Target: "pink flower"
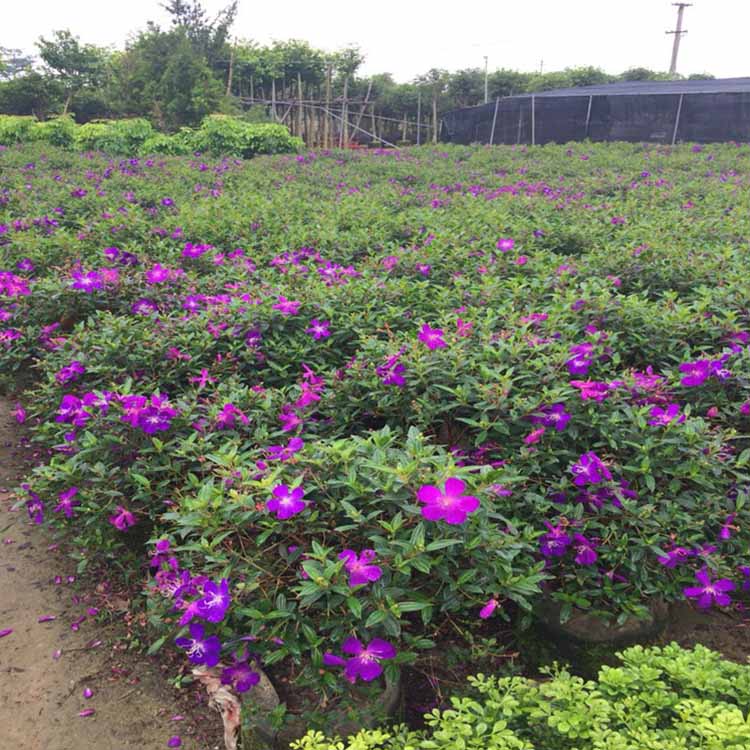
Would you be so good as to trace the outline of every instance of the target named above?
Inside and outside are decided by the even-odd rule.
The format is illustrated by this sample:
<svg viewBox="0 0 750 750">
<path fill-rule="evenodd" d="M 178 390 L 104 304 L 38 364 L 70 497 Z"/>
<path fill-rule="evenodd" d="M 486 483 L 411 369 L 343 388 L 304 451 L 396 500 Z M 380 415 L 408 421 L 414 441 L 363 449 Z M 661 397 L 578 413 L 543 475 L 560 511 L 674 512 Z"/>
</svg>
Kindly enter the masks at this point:
<svg viewBox="0 0 750 750">
<path fill-rule="evenodd" d="M 493 614 L 495 610 L 498 606 L 498 601 L 494 598 L 487 601 L 480 611 L 478 616 L 482 619 L 488 619 Z"/>
<path fill-rule="evenodd" d="M 543 426 L 539 428 L 534 430 L 530 433 L 524 439 L 524 443 L 527 445 L 531 445 L 535 444 L 539 442 L 546 431 L 546 428 Z"/>
<path fill-rule="evenodd" d="M 511 238 L 500 238 L 497 242 L 496 246 L 500 251 L 504 253 L 509 251 L 513 249 L 515 245 L 515 241 Z"/>
<path fill-rule="evenodd" d="M 418 338 L 422 342 L 431 350 L 433 350 L 446 347 L 447 345 L 443 338 L 444 334 L 443 329 L 437 328 L 433 329 L 428 324 L 424 324 L 420 330 Z"/>
<path fill-rule="evenodd" d="M 449 524 L 455 525 L 465 523 L 468 514 L 477 510 L 480 505 L 479 499 L 474 496 L 462 494 L 466 486 L 464 482 L 456 478 L 450 478 L 446 480 L 444 493 L 435 485 L 425 485 L 420 488 L 417 494 L 417 499 L 426 505 L 422 509 L 422 516 L 432 521 L 443 520 Z"/>
</svg>

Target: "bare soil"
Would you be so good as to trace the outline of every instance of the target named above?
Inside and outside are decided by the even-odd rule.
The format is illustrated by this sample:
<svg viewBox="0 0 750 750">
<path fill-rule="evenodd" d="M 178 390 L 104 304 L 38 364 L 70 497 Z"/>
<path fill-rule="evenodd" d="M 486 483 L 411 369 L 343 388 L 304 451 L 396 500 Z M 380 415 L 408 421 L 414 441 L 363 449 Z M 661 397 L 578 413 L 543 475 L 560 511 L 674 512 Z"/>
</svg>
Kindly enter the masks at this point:
<svg viewBox="0 0 750 750">
<path fill-rule="evenodd" d="M 208 709 L 198 693 L 187 690 L 177 691 L 167 681 L 168 667 L 155 659 L 128 652 L 123 624 L 105 625 L 89 614 L 76 631 L 70 627 L 96 600 L 67 577 L 76 573 L 72 561 L 60 553 L 44 529 L 31 525 L 24 509 L 13 511 L 12 488 L 18 485 L 28 467 L 28 453 L 17 446 L 21 436 L 11 414 L 12 403 L 0 397 L 0 631 L 11 628 L 14 632 L 0 639 L 0 750 L 153 750 L 166 747 L 171 736 L 181 736 L 183 750 L 212 750 L 219 747 L 221 717 Z M 84 709 L 95 709 L 91 716 L 78 716 Z M 39 623 L 38 618 L 51 615 L 57 619 Z M 93 690 L 92 698 L 82 697 L 85 688 Z"/>
</svg>

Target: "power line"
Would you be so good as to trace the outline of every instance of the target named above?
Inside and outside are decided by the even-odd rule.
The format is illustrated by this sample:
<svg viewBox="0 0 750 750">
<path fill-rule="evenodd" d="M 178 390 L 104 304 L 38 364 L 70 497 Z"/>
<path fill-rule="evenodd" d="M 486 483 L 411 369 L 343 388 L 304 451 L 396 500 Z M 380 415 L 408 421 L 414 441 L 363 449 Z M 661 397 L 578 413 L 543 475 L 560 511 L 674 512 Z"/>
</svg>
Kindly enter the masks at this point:
<svg viewBox="0 0 750 750">
<path fill-rule="evenodd" d="M 674 35 L 673 47 L 672 52 L 669 73 L 672 77 L 676 75 L 678 54 L 682 35 L 687 33 L 687 30 L 683 30 L 682 26 L 684 11 L 685 7 L 691 7 L 692 3 L 677 2 L 671 4 L 677 7 L 677 16 L 676 29 L 672 31 L 668 31 L 665 33 Z"/>
</svg>

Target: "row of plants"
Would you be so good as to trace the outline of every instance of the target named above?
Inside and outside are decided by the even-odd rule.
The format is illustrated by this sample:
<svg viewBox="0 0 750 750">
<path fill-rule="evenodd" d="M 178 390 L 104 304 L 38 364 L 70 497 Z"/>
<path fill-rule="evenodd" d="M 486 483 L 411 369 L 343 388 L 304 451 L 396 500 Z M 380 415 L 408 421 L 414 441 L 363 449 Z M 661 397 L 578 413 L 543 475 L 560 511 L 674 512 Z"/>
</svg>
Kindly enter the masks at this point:
<svg viewBox="0 0 750 750">
<path fill-rule="evenodd" d="M 541 682 L 518 677 L 488 677 L 481 674 L 469 679 L 471 689 L 467 695 L 451 698 L 451 708 L 435 710 L 426 716 L 426 729 L 413 731 L 402 725 L 386 729 L 364 730 L 344 740 L 312 731 L 291 747 L 298 750 L 449 750 L 475 748 L 479 750 L 576 750 L 583 747 L 599 750 L 724 750 L 747 747 L 750 737 L 747 707 L 750 696 L 750 667 L 722 660 L 720 655 L 701 646 L 687 651 L 674 644 L 661 648 L 632 647 L 617 655 L 621 665 L 601 668 L 597 680 L 586 681 L 555 665 Z"/>
<path fill-rule="evenodd" d="M 616 624 L 647 616 L 654 602 L 694 601 L 698 607 L 741 607 L 750 572 L 748 517 L 750 386 L 747 185 L 748 146 L 676 147 L 623 144 L 490 149 L 462 147 L 213 160 L 208 157 L 111 158 L 34 144 L 0 151 L 0 252 L 0 369 L 8 386 L 31 370 L 33 383 L 19 402 L 18 416 L 48 455 L 23 488 L 31 520 L 63 527 L 77 542 L 81 569 L 104 557 L 142 586 L 155 649 L 169 643 L 186 652 L 186 664 L 222 668 L 225 680 L 250 695 L 260 667 L 320 708 L 348 698 L 352 683 L 373 689 L 448 643 L 479 655 L 506 624 L 526 628 L 551 601 L 563 621 L 582 610 Z M 309 726 L 325 725 L 327 711 L 310 712 Z M 290 715 L 305 702 L 284 694 Z"/>
<path fill-rule="evenodd" d="M 93 121 L 79 126 L 69 114 L 42 121 L 30 116 L 0 115 L 0 145 L 8 146 L 16 144 L 39 142 L 76 151 L 101 151 L 106 153 L 127 156 L 167 154 L 172 155 L 189 155 L 196 152 L 216 156 L 233 156 L 247 159 L 259 154 L 295 153 L 303 149 L 304 145 L 301 139 L 291 136 L 287 127 L 276 123 L 253 123 L 231 116 L 215 114 L 206 116 L 198 128 L 184 127 L 172 134 L 161 133 L 154 129 L 149 121 L 141 118 Z"/>
</svg>

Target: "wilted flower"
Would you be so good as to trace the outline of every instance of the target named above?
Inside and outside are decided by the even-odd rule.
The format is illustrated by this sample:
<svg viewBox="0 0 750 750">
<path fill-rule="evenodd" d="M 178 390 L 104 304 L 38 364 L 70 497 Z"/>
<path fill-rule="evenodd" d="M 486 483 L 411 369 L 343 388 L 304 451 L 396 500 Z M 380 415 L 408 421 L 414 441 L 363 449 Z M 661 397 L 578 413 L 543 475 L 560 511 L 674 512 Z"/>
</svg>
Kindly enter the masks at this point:
<svg viewBox="0 0 750 750">
<path fill-rule="evenodd" d="M 122 506 L 118 505 L 116 509 L 116 513 L 109 517 L 109 522 L 119 530 L 124 531 L 136 524 L 135 515 Z"/>
<path fill-rule="evenodd" d="M 373 549 L 365 549 L 359 556 L 354 550 L 346 549 L 339 554 L 338 559 L 346 561 L 344 566 L 349 575 L 349 585 L 353 587 L 376 581 L 382 576 L 382 570 L 379 566 L 371 564 L 377 555 Z"/>
</svg>

